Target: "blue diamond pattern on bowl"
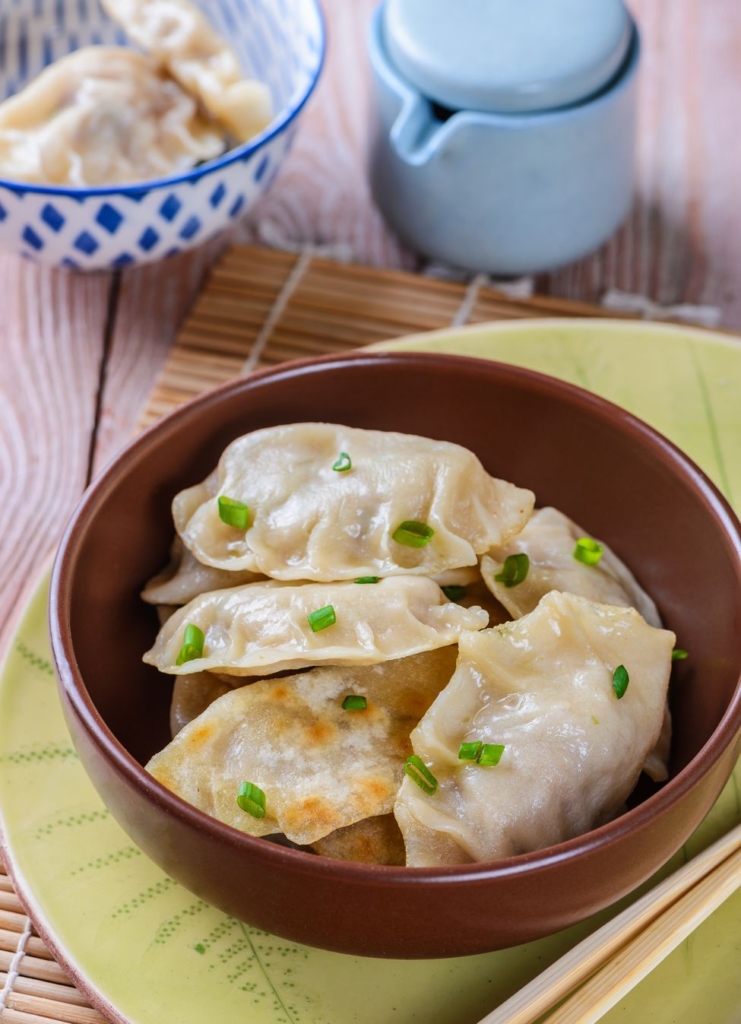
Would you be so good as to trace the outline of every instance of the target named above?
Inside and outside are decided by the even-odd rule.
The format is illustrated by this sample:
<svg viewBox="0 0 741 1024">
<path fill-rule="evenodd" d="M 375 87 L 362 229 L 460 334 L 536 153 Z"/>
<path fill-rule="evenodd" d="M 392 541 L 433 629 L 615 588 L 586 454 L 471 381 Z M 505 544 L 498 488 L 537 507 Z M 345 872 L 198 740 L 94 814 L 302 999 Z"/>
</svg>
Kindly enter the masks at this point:
<svg viewBox="0 0 741 1024">
<path fill-rule="evenodd" d="M 138 245 L 143 251 L 148 252 L 160 241 L 160 236 L 150 225 L 144 232 L 138 240 Z"/>
<path fill-rule="evenodd" d="M 163 179 L 121 186 L 59 187 L 0 180 L 0 246 L 39 263 L 85 271 L 140 265 L 183 252 L 216 235 L 263 195 L 282 163 L 297 126 L 306 99 L 316 82 L 324 51 L 323 29 L 317 0 L 194 0 L 221 35 L 229 37 L 244 68 L 265 82 L 272 94 L 277 116 L 273 125 L 255 141 L 226 152 L 222 157 Z M 25 87 L 45 66 L 79 46 L 126 44 L 123 35 L 105 15 L 95 0 L 0 0 L 0 99 Z"/>
<path fill-rule="evenodd" d="M 99 243 L 88 231 L 82 231 L 77 237 L 73 244 L 75 248 L 87 255 L 91 255 L 95 253 L 99 247 Z"/>
<path fill-rule="evenodd" d="M 104 203 L 101 207 L 96 217 L 96 222 L 106 229 L 111 235 L 115 234 L 125 219 L 120 212 L 108 203 Z"/>
<path fill-rule="evenodd" d="M 179 212 L 182 207 L 182 202 L 174 194 L 170 194 L 160 207 L 159 212 L 162 217 L 169 222 L 172 222 Z"/>
<path fill-rule="evenodd" d="M 180 237 L 185 240 L 191 240 L 200 229 L 202 225 L 200 220 L 197 216 L 193 215 L 188 220 L 180 232 Z"/>
<path fill-rule="evenodd" d="M 245 205 L 245 198 L 244 194 L 240 194 L 237 198 L 230 209 L 229 214 L 230 218 L 234 218 L 237 217 Z"/>
<path fill-rule="evenodd" d="M 22 234 L 22 239 L 33 248 L 38 251 L 42 250 L 45 246 L 43 241 L 30 225 L 26 225 Z"/>
<path fill-rule="evenodd" d="M 209 200 L 211 206 L 215 209 L 220 205 L 227 191 L 226 187 L 222 181 L 217 187 L 212 194 Z"/>
<path fill-rule="evenodd" d="M 178 247 L 173 247 L 166 252 L 164 256 L 165 259 L 169 259 L 179 254 L 182 250 Z"/>
<path fill-rule="evenodd" d="M 66 222 L 66 218 L 49 202 L 43 208 L 41 212 L 41 218 L 54 232 L 59 232 Z"/>
</svg>

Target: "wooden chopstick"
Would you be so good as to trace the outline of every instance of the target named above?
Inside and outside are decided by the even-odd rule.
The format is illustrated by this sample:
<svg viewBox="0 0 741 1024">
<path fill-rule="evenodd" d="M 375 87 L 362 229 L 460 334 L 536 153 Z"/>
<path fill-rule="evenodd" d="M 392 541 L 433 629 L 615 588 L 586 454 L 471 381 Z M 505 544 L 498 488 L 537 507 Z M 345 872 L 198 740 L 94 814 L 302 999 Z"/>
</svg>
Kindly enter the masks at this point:
<svg viewBox="0 0 741 1024">
<path fill-rule="evenodd" d="M 738 825 L 706 850 L 663 881 L 635 903 L 584 940 L 479 1022 L 483 1024 L 531 1024 L 580 986 L 584 986 L 548 1020 L 548 1024 L 572 1024 L 595 1020 L 628 991 L 741 884 L 741 825 Z M 592 1009 L 587 1000 L 602 1000 L 596 1015 L 583 1016 Z M 570 1006 L 582 1016 L 558 1017 Z M 613 956 L 617 974 L 609 973 L 613 965 L 608 963 Z M 639 961 L 649 963 L 643 973 Z M 598 980 L 603 978 L 608 994 Z M 671 944 L 675 930 L 679 937 Z M 661 923 L 666 922 L 666 936 Z"/>
</svg>

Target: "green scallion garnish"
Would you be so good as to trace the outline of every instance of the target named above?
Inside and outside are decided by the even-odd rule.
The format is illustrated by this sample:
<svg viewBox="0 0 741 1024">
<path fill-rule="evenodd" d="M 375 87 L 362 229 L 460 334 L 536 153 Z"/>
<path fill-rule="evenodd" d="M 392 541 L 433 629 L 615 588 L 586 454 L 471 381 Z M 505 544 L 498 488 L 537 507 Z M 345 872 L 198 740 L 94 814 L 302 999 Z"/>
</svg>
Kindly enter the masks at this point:
<svg viewBox="0 0 741 1024">
<path fill-rule="evenodd" d="M 176 665 L 179 666 L 187 662 L 201 658 L 203 654 L 205 639 L 204 635 L 198 626 L 189 623 L 184 630 L 183 643 L 176 660 Z"/>
<path fill-rule="evenodd" d="M 373 584 L 378 583 L 380 578 L 376 576 L 368 576 L 355 579 L 355 584 Z"/>
<path fill-rule="evenodd" d="M 367 700 L 365 696 L 352 694 L 345 697 L 342 706 L 343 710 L 365 710 L 367 707 Z"/>
<path fill-rule="evenodd" d="M 483 766 L 496 766 L 500 761 L 506 747 L 501 744 L 483 744 L 482 749 L 477 759 L 478 763 Z"/>
<path fill-rule="evenodd" d="M 687 650 L 676 648 L 672 651 L 671 660 L 674 661 L 680 661 L 685 660 L 689 657 L 689 653 Z"/>
<path fill-rule="evenodd" d="M 449 601 L 457 602 L 464 598 L 466 594 L 466 586 L 462 585 L 450 585 L 446 586 L 442 586 L 441 589 Z"/>
<path fill-rule="evenodd" d="M 604 546 L 600 543 L 588 537 L 583 537 L 577 540 L 573 553 L 574 558 L 586 565 L 595 566 L 600 562 L 604 551 Z"/>
<path fill-rule="evenodd" d="M 481 753 L 483 746 L 482 741 L 478 741 L 461 744 L 458 755 L 459 760 L 473 761 L 477 761 Z"/>
<path fill-rule="evenodd" d="M 266 817 L 266 797 L 264 792 L 260 787 L 255 784 L 246 781 L 241 783 L 236 799 L 238 804 L 241 809 L 255 818 L 260 819 Z"/>
<path fill-rule="evenodd" d="M 524 553 L 511 555 L 506 558 L 501 572 L 495 575 L 494 579 L 498 582 L 503 583 L 506 588 L 511 588 L 518 585 L 524 581 L 528 574 L 530 563 L 528 555 Z"/>
<path fill-rule="evenodd" d="M 619 665 L 613 673 L 612 682 L 613 689 L 616 695 L 617 699 L 621 699 L 627 690 L 629 683 L 629 675 L 624 665 Z"/>
<path fill-rule="evenodd" d="M 404 771 L 423 791 L 429 795 L 434 795 L 438 786 L 438 781 L 418 755 L 412 754 L 406 760 L 404 766 Z"/>
<path fill-rule="evenodd" d="M 218 497 L 218 507 L 220 519 L 226 524 L 241 529 L 247 529 L 249 521 L 249 507 L 244 503 L 235 499 L 223 495 Z"/>
<path fill-rule="evenodd" d="M 317 632 L 322 630 L 336 623 L 336 616 L 334 607 L 329 605 L 308 614 L 307 618 L 312 631 Z"/>
<path fill-rule="evenodd" d="M 415 548 L 420 548 L 426 546 L 430 541 L 434 535 L 434 529 L 425 523 L 417 521 L 404 521 L 397 527 L 391 538 L 398 543 Z"/>
<path fill-rule="evenodd" d="M 332 469 L 337 472 L 348 472 L 352 467 L 352 461 L 348 453 L 344 452 L 341 452 L 338 458 L 333 465 Z"/>
</svg>

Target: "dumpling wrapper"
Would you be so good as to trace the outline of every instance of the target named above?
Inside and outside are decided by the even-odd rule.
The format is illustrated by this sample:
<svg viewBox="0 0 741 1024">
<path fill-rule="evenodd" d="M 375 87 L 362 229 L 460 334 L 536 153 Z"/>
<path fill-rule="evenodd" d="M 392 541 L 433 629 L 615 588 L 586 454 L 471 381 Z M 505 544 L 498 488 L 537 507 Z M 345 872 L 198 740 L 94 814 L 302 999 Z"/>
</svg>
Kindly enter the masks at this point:
<svg viewBox="0 0 741 1024">
<path fill-rule="evenodd" d="M 588 534 L 555 507 L 536 509 L 520 535 L 482 558 L 481 568 L 485 584 L 515 619 L 534 610 L 543 596 L 553 590 L 575 594 L 600 603 L 636 608 L 650 625 L 660 628 L 662 623 L 655 603 L 641 587 L 627 566 L 605 544 L 601 559 L 596 566 L 585 565 L 574 557 L 575 542 Z M 657 783 L 668 779 L 668 760 L 672 729 L 671 714 L 666 704 L 662 732 L 655 749 L 649 752 L 643 770 Z M 528 575 L 522 583 L 510 588 L 494 579 L 502 570 L 506 556 L 525 552 L 530 560 Z"/>
<path fill-rule="evenodd" d="M 102 0 L 102 6 L 110 16 L 121 25 L 132 40 L 162 63 L 186 91 L 199 99 L 207 111 L 224 126 L 237 142 L 246 142 L 267 127 L 273 116 L 272 98 L 268 86 L 256 80 L 244 78 L 235 51 L 214 29 L 200 10 L 188 0 Z"/>
<path fill-rule="evenodd" d="M 204 593 L 236 586 L 240 586 L 266 578 L 257 574 L 244 570 L 235 572 L 219 569 L 200 563 L 183 544 L 180 538 L 176 536 L 170 549 L 170 563 L 149 581 L 140 595 L 145 602 L 155 605 L 182 606 Z"/>
<path fill-rule="evenodd" d="M 209 672 L 201 672 L 175 677 L 170 713 L 170 729 L 173 737 L 208 708 L 217 699 L 233 689 L 244 684 L 244 680 L 238 677 Z"/>
<path fill-rule="evenodd" d="M 448 601 L 435 581 L 421 576 L 398 576 L 372 584 L 341 583 L 296 585 L 271 581 L 201 595 L 173 615 L 161 629 L 153 648 L 144 655 L 144 661 L 167 673 L 182 675 L 209 670 L 238 675 L 263 675 L 326 663 L 338 665 L 366 665 L 408 656 L 455 643 L 463 631 L 482 629 L 488 624 L 488 614 L 480 608 L 467 609 Z M 205 636 L 203 656 L 178 666 L 176 662 L 189 624 L 197 625 Z M 334 608 L 336 623 L 313 633 L 307 615 L 330 605 Z"/>
<path fill-rule="evenodd" d="M 504 543 L 521 530 L 532 512 L 534 494 L 490 477 L 474 454 L 455 444 L 405 434 L 365 430 L 320 423 L 303 423 L 260 430 L 234 440 L 225 450 L 215 471 L 203 483 L 177 494 L 172 505 L 176 530 L 199 561 L 225 569 L 245 569 L 279 579 L 327 581 L 410 573 L 434 575 L 447 569 L 477 565 L 479 554 Z M 248 504 L 253 521 L 246 531 L 227 525 L 219 517 L 217 498 L 221 495 Z M 405 521 L 423 522 L 436 531 L 425 547 L 411 547 L 392 539 L 395 531 Z M 350 456 L 353 468 L 343 473 L 332 469 L 342 451 Z"/>
<path fill-rule="evenodd" d="M 527 614 L 535 609 L 543 596 L 554 590 L 578 595 L 599 603 L 634 607 L 650 625 L 661 628 L 662 622 L 655 604 L 622 561 L 605 544 L 601 559 L 596 566 L 587 565 L 573 557 L 577 540 L 589 535 L 584 530 L 555 508 L 547 507 L 535 510 L 520 533 L 502 545 L 496 546 L 482 559 L 481 568 L 484 581 L 494 595 L 515 619 Z M 528 554 L 530 564 L 527 576 L 523 582 L 510 588 L 494 579 L 502 570 L 506 557 L 520 553 Z"/>
<path fill-rule="evenodd" d="M 46 68 L 27 88 L 0 104 L 0 176 L 33 183 L 79 186 L 93 186 L 137 182 L 181 172 L 224 152 L 225 140 L 218 126 L 200 114 L 193 99 L 148 58 L 124 47 L 91 46 L 73 52 Z"/>
<path fill-rule="evenodd" d="M 465 608 L 482 607 L 489 615 L 489 626 L 497 625 L 511 620 L 511 616 L 503 606 L 493 595 L 484 581 L 480 570 L 477 566 L 458 569 L 450 569 L 434 576 L 434 580 L 442 588 L 454 586 L 464 588 L 464 595 L 459 598 L 448 598 Z"/>
<path fill-rule="evenodd" d="M 446 648 L 407 659 L 354 669 L 324 668 L 290 677 L 256 682 L 224 694 L 146 765 L 149 772 L 177 795 L 219 820 L 253 836 L 262 836 L 279 832 L 298 845 L 310 845 L 333 832 L 367 818 L 391 813 L 410 748 L 409 734 L 452 675 L 455 665 L 455 648 Z M 260 820 L 241 810 L 235 799 L 242 781 L 258 785 L 266 795 L 266 816 Z M 369 704 L 363 712 L 342 710 L 343 699 L 349 694 L 365 695 Z"/>
<path fill-rule="evenodd" d="M 311 849 L 317 854 L 333 859 L 372 864 L 381 864 L 391 866 L 403 866 L 405 862 L 405 849 L 402 834 L 392 813 L 365 819 L 340 829 L 313 843 Z"/>
<path fill-rule="evenodd" d="M 633 789 L 648 751 L 655 746 L 661 730 L 675 634 L 649 626 L 634 609 L 596 604 L 569 594 L 550 592 L 532 613 L 514 622 L 461 638 L 456 673 L 411 735 L 413 747 L 439 782 L 435 795 L 427 795 L 409 778 L 404 779 L 394 811 L 404 836 L 409 866 L 433 866 L 495 860 L 544 848 L 585 833 L 616 816 Z M 457 759 L 461 743 L 478 742 L 506 745 L 498 766 L 486 767 Z M 630 682 L 623 698 L 617 699 L 612 682 L 613 673 L 620 664 L 628 670 Z"/>
</svg>

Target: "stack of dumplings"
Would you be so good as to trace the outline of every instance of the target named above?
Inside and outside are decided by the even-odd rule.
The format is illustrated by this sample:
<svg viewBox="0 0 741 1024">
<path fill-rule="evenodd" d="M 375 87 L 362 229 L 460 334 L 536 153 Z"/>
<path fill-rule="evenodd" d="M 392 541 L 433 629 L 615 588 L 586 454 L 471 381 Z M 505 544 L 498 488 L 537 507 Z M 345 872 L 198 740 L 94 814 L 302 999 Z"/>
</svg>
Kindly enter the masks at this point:
<svg viewBox="0 0 741 1024">
<path fill-rule="evenodd" d="M 260 430 L 231 442 L 207 480 L 177 495 L 172 505 L 176 532 L 169 565 L 144 587 L 143 600 L 158 607 L 162 629 L 143 659 L 174 679 L 170 744 L 146 765 L 153 777 L 202 811 L 243 832 L 280 841 L 328 857 L 378 864 L 432 867 L 494 860 L 545 848 L 588 831 L 620 814 L 643 769 L 657 782 L 666 778 L 671 729 L 667 697 L 675 635 L 663 629 L 656 606 L 616 555 L 552 507 L 536 510 L 534 494 L 489 475 L 473 453 L 455 444 L 410 435 L 304 422 Z"/>
<path fill-rule="evenodd" d="M 103 0 L 104 9 L 145 53 L 123 47 L 91 46 L 79 49 L 50 65 L 22 91 L 0 104 L 0 176 L 26 182 L 78 187 L 127 184 L 179 173 L 222 154 L 230 144 L 242 144 L 267 127 L 272 117 L 272 100 L 266 84 L 243 77 L 234 50 L 219 37 L 191 0 Z"/>
</svg>

